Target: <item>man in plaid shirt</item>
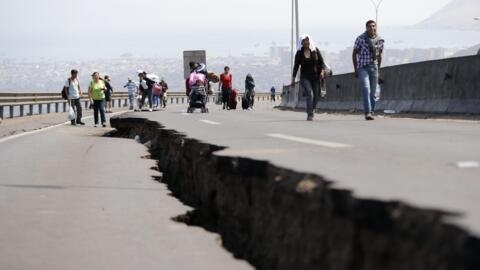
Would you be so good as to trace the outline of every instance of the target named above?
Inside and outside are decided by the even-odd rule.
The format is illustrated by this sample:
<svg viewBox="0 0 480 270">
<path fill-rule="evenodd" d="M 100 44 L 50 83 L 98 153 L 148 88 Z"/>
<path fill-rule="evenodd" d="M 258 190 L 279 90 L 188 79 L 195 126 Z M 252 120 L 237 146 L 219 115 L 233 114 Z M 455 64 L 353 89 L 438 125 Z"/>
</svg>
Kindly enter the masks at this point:
<svg viewBox="0 0 480 270">
<path fill-rule="evenodd" d="M 379 70 L 381 65 L 383 48 L 384 46 L 384 40 L 377 35 L 377 27 L 375 21 L 371 20 L 366 23 L 366 32 L 359 36 L 357 38 L 354 45 L 352 56 L 353 63 L 356 77 L 359 78 L 360 85 L 360 89 L 362 93 L 363 103 L 366 120 L 374 120 L 372 114 L 375 108 L 375 94 L 379 78 Z"/>
</svg>

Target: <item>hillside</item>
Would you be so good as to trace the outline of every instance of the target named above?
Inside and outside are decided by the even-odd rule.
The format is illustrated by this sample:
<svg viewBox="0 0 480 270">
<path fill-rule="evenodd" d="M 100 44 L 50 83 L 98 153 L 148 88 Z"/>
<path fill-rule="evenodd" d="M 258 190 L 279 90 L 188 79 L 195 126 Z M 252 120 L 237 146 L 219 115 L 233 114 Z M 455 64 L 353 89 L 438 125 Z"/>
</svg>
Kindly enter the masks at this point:
<svg viewBox="0 0 480 270">
<path fill-rule="evenodd" d="M 453 0 L 430 17 L 419 23 L 413 26 L 414 28 L 427 29 L 435 29 L 458 30 L 469 30 L 480 31 L 480 0 Z"/>
<path fill-rule="evenodd" d="M 458 57 L 467 56 L 471 55 L 480 54 L 480 44 L 478 44 L 469 48 L 464 49 L 457 52 L 453 55 L 451 56 L 454 57 Z"/>
</svg>

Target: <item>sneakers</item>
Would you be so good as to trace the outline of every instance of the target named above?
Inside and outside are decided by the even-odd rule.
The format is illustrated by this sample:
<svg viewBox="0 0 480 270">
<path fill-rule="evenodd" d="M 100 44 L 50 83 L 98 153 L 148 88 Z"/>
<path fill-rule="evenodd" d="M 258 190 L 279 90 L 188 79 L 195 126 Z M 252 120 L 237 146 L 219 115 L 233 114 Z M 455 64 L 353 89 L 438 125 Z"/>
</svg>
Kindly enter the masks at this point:
<svg viewBox="0 0 480 270">
<path fill-rule="evenodd" d="M 98 124 L 94 124 L 94 127 L 97 128 L 98 126 Z"/>
<path fill-rule="evenodd" d="M 307 120 L 308 121 L 313 121 L 314 116 L 312 115 L 308 115 Z"/>
<path fill-rule="evenodd" d="M 106 127 L 106 124 L 104 123 L 103 122 L 102 127 Z"/>
<path fill-rule="evenodd" d="M 151 108 L 149 108 L 149 112 L 152 112 L 154 110 Z"/>
<path fill-rule="evenodd" d="M 371 113 L 369 113 L 365 115 L 365 120 L 370 121 L 370 120 L 374 120 L 374 119 Z"/>
</svg>

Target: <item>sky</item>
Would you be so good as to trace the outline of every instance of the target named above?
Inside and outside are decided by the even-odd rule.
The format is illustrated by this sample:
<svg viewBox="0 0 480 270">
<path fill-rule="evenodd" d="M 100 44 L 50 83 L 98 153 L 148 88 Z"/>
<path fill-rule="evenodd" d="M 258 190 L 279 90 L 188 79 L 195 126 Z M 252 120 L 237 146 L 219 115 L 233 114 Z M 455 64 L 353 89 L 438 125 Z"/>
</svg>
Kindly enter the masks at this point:
<svg viewBox="0 0 480 270">
<path fill-rule="evenodd" d="M 291 0 L 208 0 L 204 1 L 180 0 L 173 1 L 155 0 L 20 0 L 12 1 L 0 0 L 0 34 L 2 38 L 0 57 L 48 58 L 81 57 L 110 57 L 128 52 L 140 57 L 152 55 L 166 57 L 181 55 L 181 51 L 185 49 L 207 47 L 213 55 L 231 54 L 236 55 L 239 47 L 264 42 L 288 43 L 290 39 L 291 15 Z M 321 29 L 328 31 L 340 31 L 344 29 L 354 29 L 358 32 L 364 31 L 364 22 L 375 17 L 375 9 L 370 0 L 337 0 L 333 1 L 311 0 L 299 0 L 301 33 Z M 384 0 L 379 7 L 379 27 L 400 27 L 412 25 L 425 19 L 447 4 L 451 0 Z"/>
</svg>

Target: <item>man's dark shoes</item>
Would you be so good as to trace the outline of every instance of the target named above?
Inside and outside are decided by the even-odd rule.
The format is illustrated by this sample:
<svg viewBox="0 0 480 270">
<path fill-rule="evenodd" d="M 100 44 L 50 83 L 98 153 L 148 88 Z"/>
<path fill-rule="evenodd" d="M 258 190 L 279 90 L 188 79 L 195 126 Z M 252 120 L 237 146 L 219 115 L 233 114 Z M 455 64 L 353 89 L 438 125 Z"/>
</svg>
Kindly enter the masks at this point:
<svg viewBox="0 0 480 270">
<path fill-rule="evenodd" d="M 83 122 L 77 122 L 78 125 L 85 125 L 85 123 Z"/>
</svg>

